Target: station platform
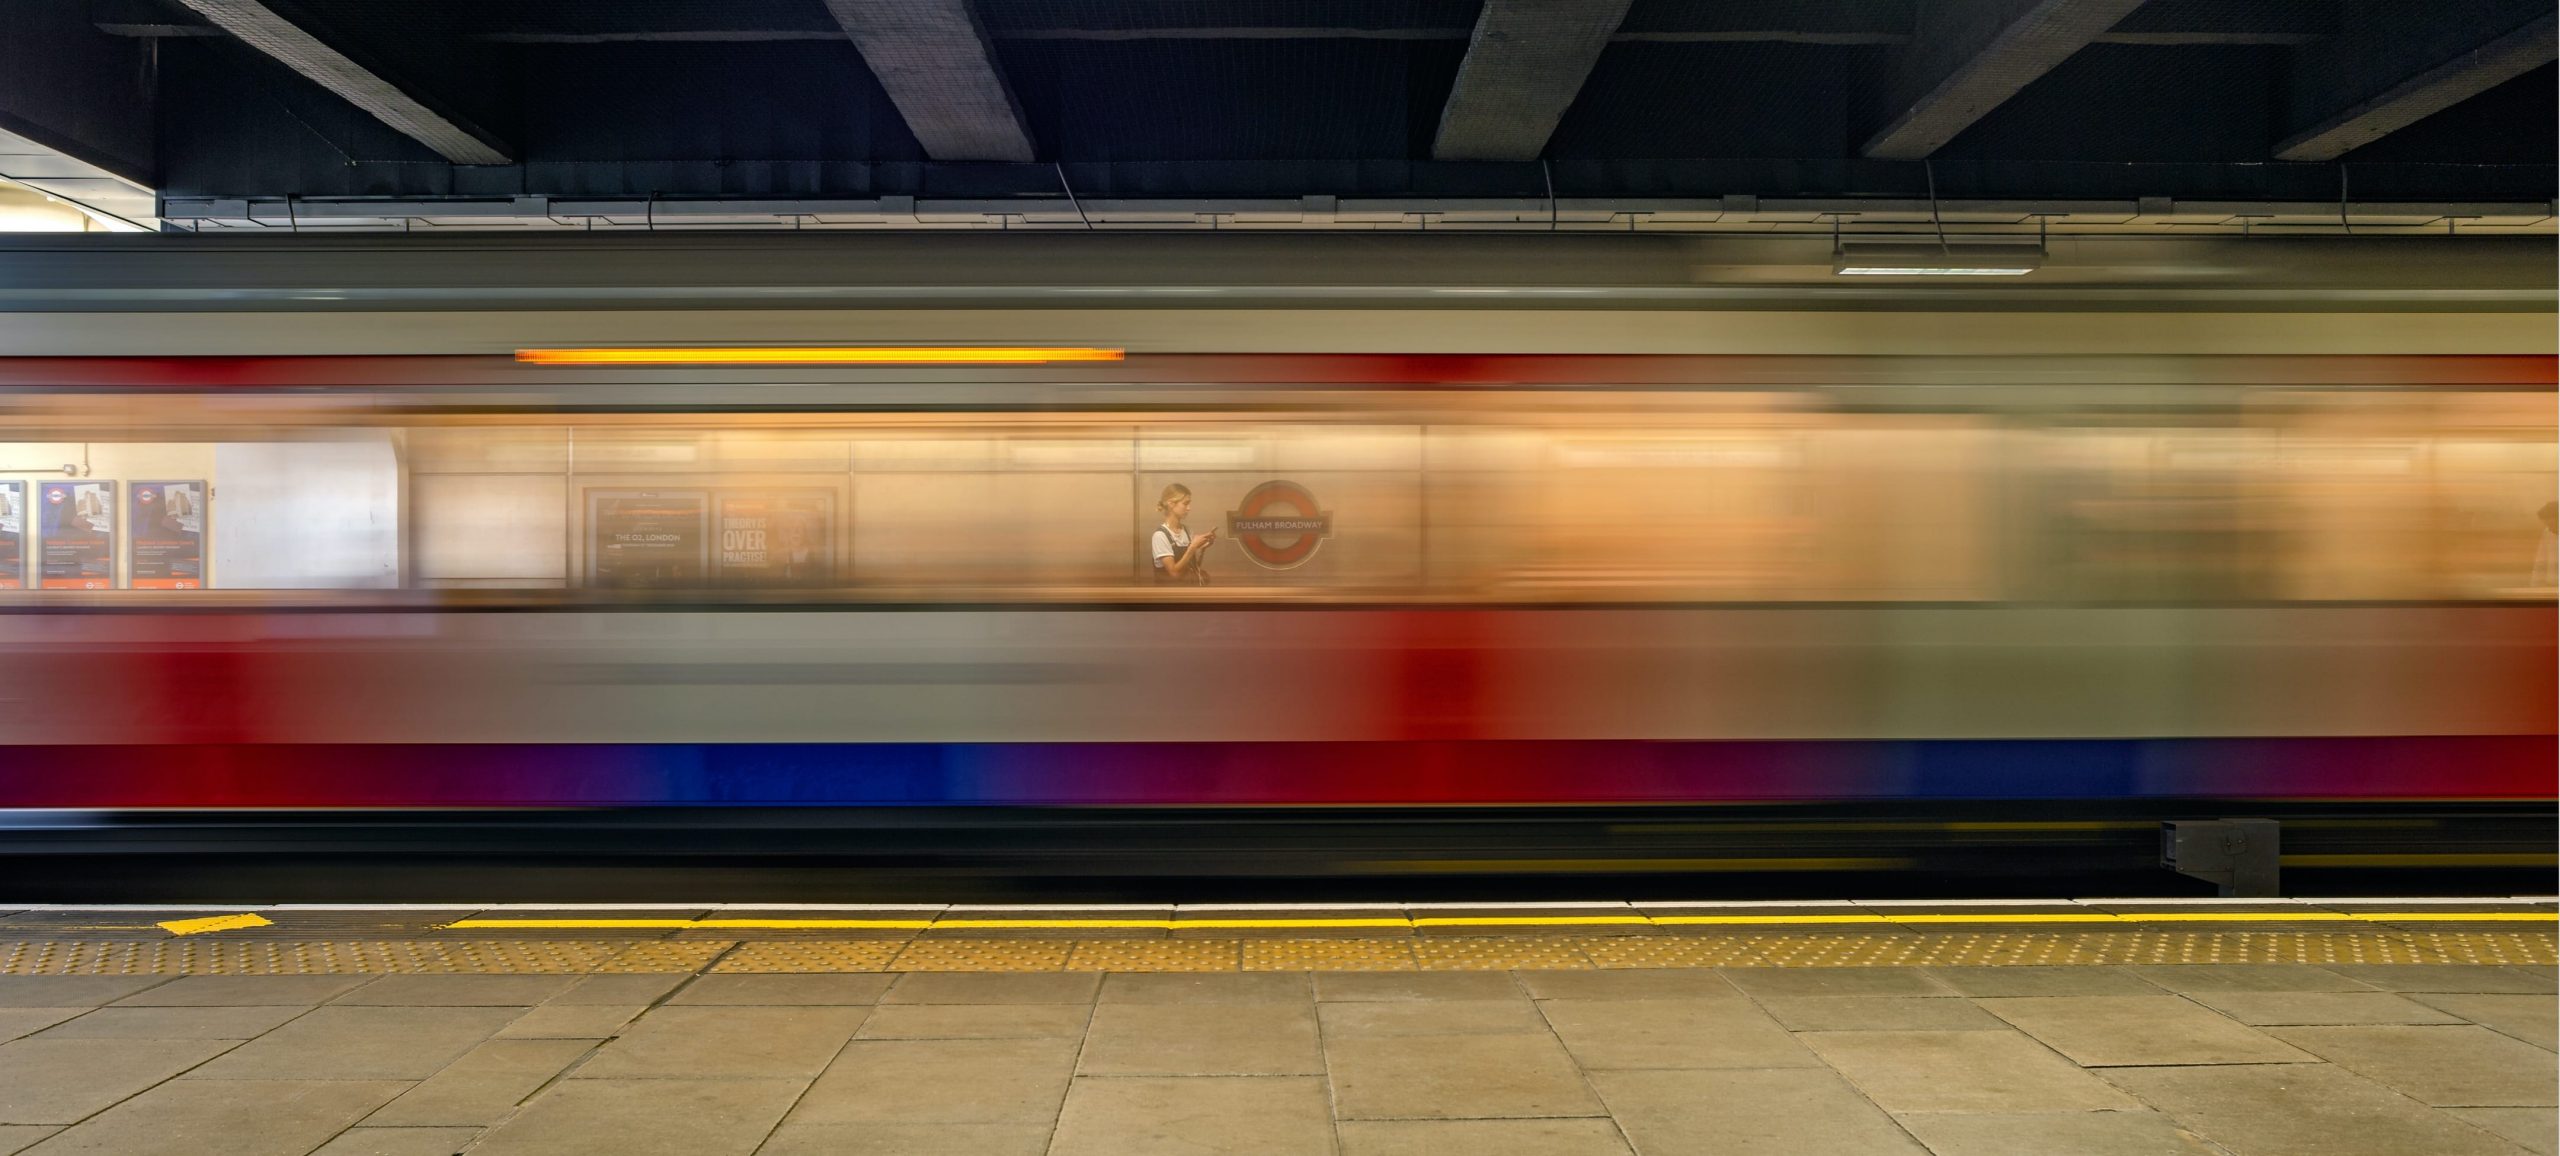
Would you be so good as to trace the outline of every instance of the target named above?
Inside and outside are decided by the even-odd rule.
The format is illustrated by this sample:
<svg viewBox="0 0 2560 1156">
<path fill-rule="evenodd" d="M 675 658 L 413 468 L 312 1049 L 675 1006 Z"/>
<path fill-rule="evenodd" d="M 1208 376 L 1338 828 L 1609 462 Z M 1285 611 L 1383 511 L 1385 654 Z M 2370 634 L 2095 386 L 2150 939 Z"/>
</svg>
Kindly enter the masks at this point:
<svg viewBox="0 0 2560 1156">
<path fill-rule="evenodd" d="M 2545 897 L 2465 899 L 1025 906 L 473 905 L 0 908 L 0 1153 L 525 1154 L 529 1153 L 1402 1154 L 1798 1153 L 2449 1156 L 2555 1152 L 2560 905 Z"/>
</svg>

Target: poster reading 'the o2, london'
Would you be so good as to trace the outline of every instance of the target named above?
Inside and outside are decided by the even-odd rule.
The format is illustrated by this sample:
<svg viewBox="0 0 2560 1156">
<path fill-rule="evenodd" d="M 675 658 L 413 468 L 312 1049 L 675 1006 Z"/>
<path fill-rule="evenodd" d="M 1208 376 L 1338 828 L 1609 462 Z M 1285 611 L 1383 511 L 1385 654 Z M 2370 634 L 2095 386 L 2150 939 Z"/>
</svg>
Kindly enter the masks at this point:
<svg viewBox="0 0 2560 1156">
<path fill-rule="evenodd" d="M 40 553 L 40 588 L 99 590 L 115 588 L 115 483 L 111 481 L 41 482 L 39 487 Z"/>
<path fill-rule="evenodd" d="M 0 590 L 24 589 L 25 584 L 25 545 L 26 539 L 25 482 L 0 480 Z"/>
<path fill-rule="evenodd" d="M 190 481 L 138 481 L 131 483 L 128 532 L 131 555 L 128 584 L 135 589 L 204 589 L 204 549 L 207 514 L 207 488 L 203 480 Z"/>
<path fill-rule="evenodd" d="M 706 569 L 705 529 L 707 494 L 701 491 L 597 491 L 587 493 L 587 526 L 586 582 L 595 587 L 635 589 L 683 589 L 702 585 Z"/>
</svg>

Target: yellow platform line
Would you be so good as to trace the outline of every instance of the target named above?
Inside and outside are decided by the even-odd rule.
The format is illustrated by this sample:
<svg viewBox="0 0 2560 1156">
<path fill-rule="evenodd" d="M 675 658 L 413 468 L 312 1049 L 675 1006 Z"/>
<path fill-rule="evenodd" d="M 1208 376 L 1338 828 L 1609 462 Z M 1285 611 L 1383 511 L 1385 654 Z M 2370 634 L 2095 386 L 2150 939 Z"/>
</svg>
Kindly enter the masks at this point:
<svg viewBox="0 0 2560 1156">
<path fill-rule="evenodd" d="M 1160 921 L 1160 926 L 1170 929 L 1287 929 L 1410 928 L 1411 922 L 1401 917 L 1353 917 L 1331 918 L 1310 917 L 1306 918 L 1227 918 Z"/>
<path fill-rule="evenodd" d="M 1910 913 L 1889 915 L 1876 913 L 1753 915 L 1615 915 L 1152 919 L 1061 918 L 1057 919 L 827 919 L 467 918 L 439 925 L 452 930 L 610 930 L 614 929 L 825 930 L 1256 930 L 1405 929 L 1469 927 L 1723 926 L 1764 927 L 1855 925 L 1926 926 L 1961 924 L 2051 925 L 2266 922 L 2391 923 L 2422 922 L 2560 922 L 2560 912 L 2344 912 L 2279 910 L 2251 912 Z M 196 927 L 180 934 L 265 924 L 261 921 Z M 204 925 L 243 917 L 235 916 L 178 922 Z"/>
<path fill-rule="evenodd" d="M 1889 922 L 1910 925 L 1966 923 L 2038 924 L 2103 923 L 2125 922 L 2134 917 L 2102 912 L 2070 913 L 1985 913 L 1914 913 L 1887 917 Z"/>
<path fill-rule="evenodd" d="M 2545 912 L 2472 912 L 2466 913 L 2424 912 L 2423 913 L 2355 914 L 2356 919 L 2373 922 L 2477 922 L 2481 921 L 2548 922 L 2560 920 L 2560 914 Z"/>
<path fill-rule="evenodd" d="M 1509 927 L 1646 925 L 1653 922 L 1652 918 L 1639 914 L 1608 916 L 1480 916 L 1420 917 L 1407 921 L 1414 927 L 1501 926 Z"/>
<path fill-rule="evenodd" d="M 1879 914 L 1861 913 L 1857 914 L 1790 915 L 1670 915 L 1649 917 L 1651 923 L 1668 926 L 1763 926 L 1851 924 L 1888 924 L 1892 921 Z"/>
<path fill-rule="evenodd" d="M 158 922 L 158 926 L 177 936 L 183 936 L 218 931 L 270 926 L 272 921 L 252 913 L 236 914 Z"/>
<path fill-rule="evenodd" d="M 928 925 L 936 929 L 977 930 L 999 929 L 1038 930 L 1070 923 L 1077 929 L 1167 929 L 1173 925 L 1170 920 L 1142 919 L 1113 919 L 1092 918 L 1064 921 L 1029 919 L 958 919 L 938 921 Z"/>
<path fill-rule="evenodd" d="M 444 928 L 467 929 L 483 928 L 488 929 L 530 928 L 537 929 L 676 929 L 699 926 L 697 921 L 690 919 L 614 918 L 583 918 L 577 919 L 523 920 L 493 919 L 465 919 L 439 925 Z"/>
<path fill-rule="evenodd" d="M 841 929 L 846 930 L 907 930 L 922 929 L 934 925 L 932 921 L 920 919 L 744 919 L 706 918 L 689 922 L 679 922 L 679 926 L 706 928 L 813 930 Z"/>
</svg>

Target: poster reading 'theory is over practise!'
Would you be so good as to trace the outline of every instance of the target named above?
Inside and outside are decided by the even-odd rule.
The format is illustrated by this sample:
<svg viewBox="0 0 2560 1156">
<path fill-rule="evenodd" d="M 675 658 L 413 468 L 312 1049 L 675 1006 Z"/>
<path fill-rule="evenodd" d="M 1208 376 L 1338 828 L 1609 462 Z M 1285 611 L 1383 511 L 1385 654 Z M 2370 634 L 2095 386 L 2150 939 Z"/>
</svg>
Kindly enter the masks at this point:
<svg viewBox="0 0 2560 1156">
<path fill-rule="evenodd" d="M 722 492 L 717 501 L 717 569 L 723 584 L 753 586 L 803 586 L 824 584 L 831 578 L 833 495 L 818 491 Z"/>
<path fill-rule="evenodd" d="M 115 483 L 111 481 L 41 482 L 39 489 L 40 549 L 40 588 L 103 590 L 115 587 Z"/>
</svg>

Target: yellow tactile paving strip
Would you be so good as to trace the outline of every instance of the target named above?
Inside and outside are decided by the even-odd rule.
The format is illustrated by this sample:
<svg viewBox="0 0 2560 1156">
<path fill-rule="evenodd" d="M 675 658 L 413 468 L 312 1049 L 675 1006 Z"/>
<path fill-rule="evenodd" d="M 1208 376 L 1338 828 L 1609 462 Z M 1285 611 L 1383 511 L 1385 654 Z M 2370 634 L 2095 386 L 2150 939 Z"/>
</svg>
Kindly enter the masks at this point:
<svg viewBox="0 0 2560 1156">
<path fill-rule="evenodd" d="M 112 975 L 117 974 L 582 974 L 608 969 L 636 945 L 606 941 L 493 940 L 355 941 L 202 938 L 185 940 L 129 941 L 95 939 L 0 943 L 0 974 Z M 646 970 L 692 970 L 680 965 Z"/>
<path fill-rule="evenodd" d="M 1754 966 L 1800 967 L 2356 963 L 2560 964 L 2560 937 L 2541 929 L 2387 931 L 2379 928 L 2300 931 L 2126 928 L 2097 931 L 2032 929 L 1797 933 L 1754 929 L 1707 935 L 1522 935 L 1452 937 L 1160 939 L 991 938 L 692 940 L 531 939 L 294 940 L 265 937 L 110 940 L 0 941 L 0 975 L 233 974 L 430 974 L 739 973 L 1161 971 L 1436 971 Z"/>
<path fill-rule="evenodd" d="M 2454 923 L 2554 923 L 2549 911 L 2414 911 L 2380 912 L 2286 909 L 2238 911 L 2172 911 L 2008 913 L 1996 911 L 1806 914 L 1650 914 L 1639 912 L 1560 915 L 1390 915 L 1357 917 L 1141 918 L 718 918 L 542 917 L 475 916 L 440 924 L 443 930 L 471 932 L 609 931 L 710 932 L 733 935 L 749 932 L 930 932 L 1041 931 L 1063 935 L 1105 931 L 1351 931 L 1390 934 L 1438 931 L 1472 931 L 1506 934 L 1529 931 L 1604 928 L 1623 932 L 1722 927 L 1885 928 L 1924 928 L 2011 925 L 2111 926 L 2312 923 L 2343 925 Z"/>
<path fill-rule="evenodd" d="M 872 972 L 886 970 L 904 944 L 897 941 L 881 940 L 834 941 L 799 939 L 738 943 L 710 969 L 722 973 L 819 973 Z M 712 945 L 725 950 L 732 944 L 716 943 Z"/>
</svg>

